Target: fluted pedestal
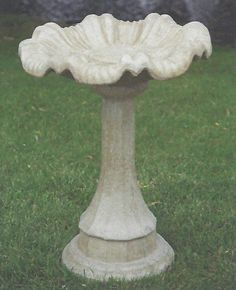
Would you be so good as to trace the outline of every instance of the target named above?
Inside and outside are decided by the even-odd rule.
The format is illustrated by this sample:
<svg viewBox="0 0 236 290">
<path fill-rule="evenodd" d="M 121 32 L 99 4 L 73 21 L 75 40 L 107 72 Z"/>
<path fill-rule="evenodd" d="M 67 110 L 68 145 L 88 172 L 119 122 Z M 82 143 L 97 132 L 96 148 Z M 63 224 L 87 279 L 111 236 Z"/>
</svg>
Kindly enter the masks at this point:
<svg viewBox="0 0 236 290">
<path fill-rule="evenodd" d="M 123 80 L 116 85 L 104 86 L 98 86 L 94 88 L 103 96 L 102 121 L 102 162 L 100 178 L 96 193 L 88 209 L 82 214 L 79 225 L 80 233 L 65 248 L 62 256 L 64 264 L 72 271 L 90 278 L 105 280 L 111 277 L 117 278 L 132 279 L 163 272 L 172 263 L 174 256 L 174 252 L 167 242 L 156 232 L 156 220 L 145 203 L 137 183 L 134 156 L 134 96 L 145 89 L 147 81 L 131 83 Z"/>
</svg>

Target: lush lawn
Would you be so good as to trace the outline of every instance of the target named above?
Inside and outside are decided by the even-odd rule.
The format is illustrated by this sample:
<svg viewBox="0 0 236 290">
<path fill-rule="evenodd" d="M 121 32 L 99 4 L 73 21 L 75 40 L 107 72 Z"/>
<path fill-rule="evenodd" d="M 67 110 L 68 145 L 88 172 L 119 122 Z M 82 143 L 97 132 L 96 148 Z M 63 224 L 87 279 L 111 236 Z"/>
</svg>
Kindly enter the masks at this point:
<svg viewBox="0 0 236 290">
<path fill-rule="evenodd" d="M 0 289 L 5 290 L 23 289 L 52 290 L 104 289 L 191 290 L 225 290 L 236 289 L 236 209 L 236 52 L 229 48 L 217 48 L 209 61 L 202 61 L 194 64 L 186 75 L 175 80 L 164 82 L 151 82 L 149 88 L 144 95 L 137 98 L 136 131 L 136 162 L 139 181 L 146 201 L 157 218 L 157 229 L 175 249 L 176 259 L 171 271 L 159 276 L 128 283 L 112 281 L 105 283 L 89 281 L 68 272 L 61 264 L 61 254 L 64 247 L 78 232 L 78 218 L 87 207 L 94 193 L 99 174 L 100 156 L 100 117 L 101 99 L 86 87 L 52 74 L 42 79 L 37 79 L 27 75 L 22 69 L 17 53 L 18 42 L 27 36 L 30 28 L 23 18 L 13 25 L 7 18 L 2 17 L 1 26 L 4 21 L 10 27 L 0 29 Z"/>
</svg>

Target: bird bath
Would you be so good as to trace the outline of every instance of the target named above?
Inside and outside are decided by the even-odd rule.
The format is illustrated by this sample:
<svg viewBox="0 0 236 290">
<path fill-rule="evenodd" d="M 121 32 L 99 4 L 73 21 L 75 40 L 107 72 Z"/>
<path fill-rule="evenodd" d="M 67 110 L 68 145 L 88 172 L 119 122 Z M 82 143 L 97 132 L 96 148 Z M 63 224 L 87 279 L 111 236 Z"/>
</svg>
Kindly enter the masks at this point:
<svg viewBox="0 0 236 290">
<path fill-rule="evenodd" d="M 24 69 L 30 74 L 40 77 L 52 70 L 60 74 L 69 74 L 76 82 L 90 85 L 103 97 L 102 116 L 102 161 L 100 177 L 95 195 L 86 211 L 82 214 L 79 224 L 80 232 L 65 248 L 62 255 L 62 262 L 73 272 L 93 279 L 106 280 L 111 277 L 127 280 L 160 273 L 168 268 L 174 260 L 174 252 L 170 245 L 156 232 L 156 219 L 145 203 L 137 183 L 134 156 L 134 102 L 135 96 L 142 93 L 146 88 L 150 79 L 164 80 L 179 76 L 187 70 L 194 57 L 209 57 L 211 53 L 211 41 L 207 28 L 199 22 L 193 22 L 180 27 L 169 15 L 149 14 L 144 20 L 133 22 L 119 21 L 109 14 L 87 16 L 81 23 L 71 27 L 63 28 L 54 23 L 48 23 L 35 29 L 32 38 L 21 42 L 19 48 L 19 53 Z"/>
</svg>

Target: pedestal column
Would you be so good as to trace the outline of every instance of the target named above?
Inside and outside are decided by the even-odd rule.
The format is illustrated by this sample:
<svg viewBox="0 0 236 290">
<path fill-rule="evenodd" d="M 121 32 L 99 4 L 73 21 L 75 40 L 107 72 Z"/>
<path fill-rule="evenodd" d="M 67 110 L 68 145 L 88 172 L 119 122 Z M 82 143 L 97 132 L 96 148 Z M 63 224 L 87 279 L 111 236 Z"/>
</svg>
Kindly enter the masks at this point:
<svg viewBox="0 0 236 290">
<path fill-rule="evenodd" d="M 103 96 L 102 119 L 102 161 L 101 172 L 97 190 L 87 210 L 82 214 L 79 225 L 80 233 L 68 244 L 63 253 L 63 262 L 72 271 L 90 278 L 102 280 L 112 277 L 126 279 L 131 279 L 159 273 L 167 268 L 173 260 L 174 252 L 167 242 L 156 232 L 156 219 L 145 203 L 137 183 L 135 168 L 134 149 L 135 122 L 134 115 L 134 97 L 140 89 L 144 89 L 146 84 L 141 84 L 136 87 L 124 85 L 120 86 L 100 86 L 98 90 Z"/>
<path fill-rule="evenodd" d="M 82 231 L 88 235 L 108 240 L 118 240 L 122 241 L 136 239 L 147 235 L 154 231 L 156 227 L 156 220 L 146 205 L 137 184 L 134 156 L 134 96 L 127 97 L 103 97 L 102 120 L 102 160 L 101 173 L 97 190 L 95 195 L 89 207 L 81 217 L 79 226 Z"/>
</svg>

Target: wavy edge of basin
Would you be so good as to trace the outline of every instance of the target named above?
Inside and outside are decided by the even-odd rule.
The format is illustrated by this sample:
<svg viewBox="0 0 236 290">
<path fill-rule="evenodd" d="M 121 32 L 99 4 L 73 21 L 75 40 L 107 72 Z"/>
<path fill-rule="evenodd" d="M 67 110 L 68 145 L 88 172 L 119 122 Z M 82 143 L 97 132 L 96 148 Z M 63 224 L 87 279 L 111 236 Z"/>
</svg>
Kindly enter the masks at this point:
<svg viewBox="0 0 236 290">
<path fill-rule="evenodd" d="M 162 80 L 169 79 L 180 75 L 186 72 L 195 57 L 200 58 L 204 56 L 207 58 L 212 54 L 212 48 L 210 36 L 208 29 L 199 22 L 191 22 L 183 26 L 179 25 L 168 15 L 164 14 L 152 13 L 147 16 L 144 20 L 134 21 L 133 22 L 118 20 L 110 14 L 105 14 L 98 16 L 93 14 L 86 16 L 82 22 L 73 26 L 62 28 L 58 25 L 54 23 L 47 23 L 41 26 L 37 27 L 33 33 L 32 38 L 22 41 L 19 46 L 19 53 L 23 67 L 27 73 L 37 77 L 41 77 L 51 70 L 61 74 L 68 71 L 77 82 L 96 85 L 116 83 L 126 71 L 130 72 L 133 76 L 139 75 L 142 71 L 147 70 L 152 79 Z M 104 53 L 106 48 L 107 60 L 98 55 L 94 60 L 94 53 L 97 47 L 102 47 Z M 117 54 L 115 54 L 111 48 L 116 48 L 116 44 L 122 47 L 117 47 Z M 130 47 L 130 53 L 125 50 Z M 109 57 L 113 63 L 109 62 Z"/>
</svg>

